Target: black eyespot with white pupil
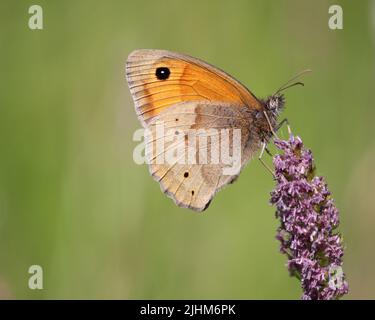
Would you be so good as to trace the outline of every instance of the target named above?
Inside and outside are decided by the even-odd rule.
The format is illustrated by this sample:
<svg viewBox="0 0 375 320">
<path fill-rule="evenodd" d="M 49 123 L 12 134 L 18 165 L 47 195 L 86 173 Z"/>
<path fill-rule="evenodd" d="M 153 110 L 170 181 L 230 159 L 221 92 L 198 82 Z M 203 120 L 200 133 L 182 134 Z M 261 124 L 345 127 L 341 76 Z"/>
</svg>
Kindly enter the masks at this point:
<svg viewBox="0 0 375 320">
<path fill-rule="evenodd" d="M 170 69 L 166 67 L 158 67 L 156 70 L 155 74 L 157 78 L 157 79 L 161 80 L 165 80 L 169 78 L 170 74 Z"/>
</svg>

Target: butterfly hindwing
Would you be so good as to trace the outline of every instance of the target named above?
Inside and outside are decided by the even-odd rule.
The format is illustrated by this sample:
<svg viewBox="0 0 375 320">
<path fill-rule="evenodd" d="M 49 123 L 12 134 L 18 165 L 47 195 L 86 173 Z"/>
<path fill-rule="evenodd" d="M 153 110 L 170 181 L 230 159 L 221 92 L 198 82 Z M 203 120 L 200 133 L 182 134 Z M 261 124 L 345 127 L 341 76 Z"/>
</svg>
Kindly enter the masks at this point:
<svg viewBox="0 0 375 320">
<path fill-rule="evenodd" d="M 218 190 L 235 179 L 243 165 L 248 162 L 253 152 L 247 143 L 249 139 L 251 120 L 245 111 L 238 106 L 235 108 L 228 104 L 213 104 L 202 102 L 184 102 L 173 106 L 163 111 L 149 122 L 149 131 L 146 137 L 146 154 L 150 168 L 150 172 L 155 180 L 159 182 L 162 190 L 175 201 L 177 205 L 199 211 L 204 210 Z M 238 170 L 226 175 L 224 168 L 233 166 L 233 163 L 224 163 L 220 160 L 222 149 L 226 149 L 231 154 L 241 155 Z M 239 129 L 241 143 L 238 147 L 242 148 L 234 152 L 233 135 L 233 129 Z M 212 154 L 219 156 L 219 161 L 213 161 Z M 227 140 L 223 138 L 225 134 L 229 134 Z"/>
</svg>

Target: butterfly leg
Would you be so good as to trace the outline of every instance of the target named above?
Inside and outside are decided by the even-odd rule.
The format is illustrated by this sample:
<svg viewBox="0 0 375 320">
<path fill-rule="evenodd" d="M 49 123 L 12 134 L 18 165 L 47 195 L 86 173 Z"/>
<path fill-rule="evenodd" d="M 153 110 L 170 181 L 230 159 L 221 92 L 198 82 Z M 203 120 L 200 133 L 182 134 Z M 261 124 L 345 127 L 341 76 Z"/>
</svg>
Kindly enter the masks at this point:
<svg viewBox="0 0 375 320">
<path fill-rule="evenodd" d="M 273 155 L 267 147 L 266 145 L 265 149 L 266 153 L 271 157 L 273 157 Z"/>
<path fill-rule="evenodd" d="M 266 169 L 272 174 L 273 178 L 275 178 L 275 175 L 271 168 L 262 160 L 264 153 L 265 151 L 269 156 L 273 157 L 272 153 L 271 153 L 267 147 L 267 143 L 266 142 L 262 142 L 262 146 L 260 154 L 258 158 L 259 160 Z M 276 134 L 279 130 L 284 124 L 287 124 L 288 134 L 290 135 L 292 134 L 288 119 L 286 118 L 281 121 L 277 126 L 274 131 L 268 118 L 267 114 L 265 112 L 266 118 L 270 127 L 271 131 L 276 139 L 278 139 L 278 137 Z"/>
<path fill-rule="evenodd" d="M 277 126 L 275 131 L 278 132 L 285 123 L 287 126 L 288 134 L 291 135 L 291 131 L 290 124 L 287 118 L 284 118 Z"/>
<path fill-rule="evenodd" d="M 267 145 L 264 141 L 262 144 L 262 148 L 260 154 L 258 158 L 259 160 L 266 169 L 271 173 L 274 178 L 275 178 L 274 172 L 272 170 L 263 160 L 262 158 L 265 151 L 269 154 L 271 155 L 268 149 L 267 150 Z"/>
<path fill-rule="evenodd" d="M 278 139 L 278 137 L 276 133 L 273 128 L 267 113 L 268 112 L 264 111 L 264 114 L 270 128 L 270 130 L 273 136 L 277 139 Z"/>
</svg>

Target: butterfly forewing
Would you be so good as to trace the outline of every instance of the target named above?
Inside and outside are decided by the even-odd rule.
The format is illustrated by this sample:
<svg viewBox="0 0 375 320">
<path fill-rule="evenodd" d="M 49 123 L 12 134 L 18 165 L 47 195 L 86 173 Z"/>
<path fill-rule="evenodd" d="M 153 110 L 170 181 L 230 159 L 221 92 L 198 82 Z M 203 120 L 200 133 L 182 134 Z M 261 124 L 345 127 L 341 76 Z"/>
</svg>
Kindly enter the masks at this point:
<svg viewBox="0 0 375 320">
<path fill-rule="evenodd" d="M 164 109 L 177 103 L 185 101 L 197 101 L 224 102 L 231 103 L 237 106 L 245 106 L 256 109 L 260 107 L 260 102 L 242 85 L 236 80 L 220 70 L 200 60 L 184 55 L 162 50 L 136 50 L 129 55 L 126 66 L 126 73 L 129 86 L 131 92 L 136 106 L 137 113 L 143 123 L 148 121 Z"/>
</svg>

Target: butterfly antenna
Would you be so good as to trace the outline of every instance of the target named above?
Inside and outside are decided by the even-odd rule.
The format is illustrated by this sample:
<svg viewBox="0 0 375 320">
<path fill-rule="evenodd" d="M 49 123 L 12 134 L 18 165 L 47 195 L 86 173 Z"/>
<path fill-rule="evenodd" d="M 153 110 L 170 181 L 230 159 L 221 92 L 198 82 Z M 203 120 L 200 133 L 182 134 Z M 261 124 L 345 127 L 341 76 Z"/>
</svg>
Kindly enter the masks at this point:
<svg viewBox="0 0 375 320">
<path fill-rule="evenodd" d="M 296 85 L 300 85 L 304 86 L 304 83 L 300 82 L 301 81 L 295 82 L 291 84 L 291 82 L 295 80 L 304 74 L 305 74 L 312 71 L 313 70 L 307 69 L 300 72 L 294 76 L 281 86 L 273 95 L 276 95 L 282 91 L 288 88 L 292 87 Z"/>
</svg>

